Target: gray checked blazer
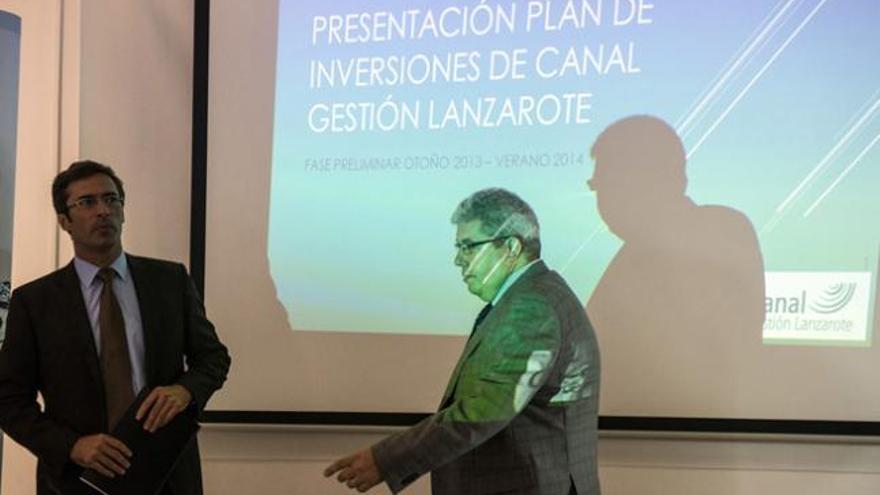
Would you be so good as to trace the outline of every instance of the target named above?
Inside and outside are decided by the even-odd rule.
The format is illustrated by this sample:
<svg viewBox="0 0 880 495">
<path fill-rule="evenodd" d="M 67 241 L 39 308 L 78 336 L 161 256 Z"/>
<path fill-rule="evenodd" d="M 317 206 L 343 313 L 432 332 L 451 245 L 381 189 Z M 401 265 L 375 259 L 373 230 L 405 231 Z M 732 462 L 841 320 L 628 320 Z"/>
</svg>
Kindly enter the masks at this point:
<svg viewBox="0 0 880 495">
<path fill-rule="evenodd" d="M 559 275 L 538 261 L 512 285 L 478 326 L 467 344 L 451 377 L 439 411 L 409 429 L 385 439 L 371 448 L 382 476 L 393 493 L 397 493 L 424 473 L 431 471 L 433 495 L 482 495 L 493 494 L 568 495 L 573 484 L 578 495 L 599 495 L 596 455 L 597 423 L 600 371 L 599 351 L 593 329 L 579 300 Z"/>
</svg>

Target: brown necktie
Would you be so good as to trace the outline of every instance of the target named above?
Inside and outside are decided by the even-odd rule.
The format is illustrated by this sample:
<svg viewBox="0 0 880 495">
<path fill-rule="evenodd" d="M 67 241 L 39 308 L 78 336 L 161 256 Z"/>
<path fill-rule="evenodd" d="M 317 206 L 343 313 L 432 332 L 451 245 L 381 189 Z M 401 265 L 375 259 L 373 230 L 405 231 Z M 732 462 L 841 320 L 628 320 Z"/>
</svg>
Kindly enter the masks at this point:
<svg viewBox="0 0 880 495">
<path fill-rule="evenodd" d="M 128 349 L 123 316 L 117 300 L 112 289 L 115 272 L 112 268 L 102 268 L 97 275 L 103 282 L 100 304 L 99 320 L 100 332 L 100 359 L 104 383 L 108 426 L 111 431 L 133 400 L 131 365 Z"/>
</svg>

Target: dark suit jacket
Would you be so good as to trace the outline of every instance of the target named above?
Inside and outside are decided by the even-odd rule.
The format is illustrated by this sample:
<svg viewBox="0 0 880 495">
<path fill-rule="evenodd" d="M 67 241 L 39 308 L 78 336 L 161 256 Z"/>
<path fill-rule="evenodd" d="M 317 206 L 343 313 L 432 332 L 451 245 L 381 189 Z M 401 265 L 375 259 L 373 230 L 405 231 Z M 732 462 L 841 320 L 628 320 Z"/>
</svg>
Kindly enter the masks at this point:
<svg viewBox="0 0 880 495">
<path fill-rule="evenodd" d="M 65 267 L 16 289 L 11 299 L 6 339 L 0 352 L 0 424 L 4 431 L 38 457 L 37 478 L 37 495 L 77 493 L 79 468 L 68 457 L 78 437 L 107 431 L 103 384 L 94 339 L 74 265 L 70 263 Z M 127 255 L 130 272 L 136 288 L 144 334 L 146 378 L 148 388 L 177 383 L 187 388 L 200 409 L 225 380 L 230 361 L 226 348 L 219 341 L 212 325 L 206 318 L 203 305 L 182 264 Z M 183 453 L 166 486 L 175 495 L 202 494 L 202 486 L 197 443 L 193 442 Z M 43 395 L 44 407 L 42 411 L 36 401 L 37 391 Z"/>
<path fill-rule="evenodd" d="M 579 495 L 599 495 L 596 458 L 597 420 L 599 385 L 599 353 L 594 333 L 583 307 L 561 277 L 539 262 L 529 268 L 505 293 L 476 329 L 466 346 L 450 380 L 439 411 L 408 430 L 390 437 L 373 446 L 372 450 L 379 469 L 392 492 L 398 492 L 425 472 L 432 471 L 432 490 L 434 495 L 537 494 L 546 495 L 567 495 L 573 481 Z"/>
</svg>

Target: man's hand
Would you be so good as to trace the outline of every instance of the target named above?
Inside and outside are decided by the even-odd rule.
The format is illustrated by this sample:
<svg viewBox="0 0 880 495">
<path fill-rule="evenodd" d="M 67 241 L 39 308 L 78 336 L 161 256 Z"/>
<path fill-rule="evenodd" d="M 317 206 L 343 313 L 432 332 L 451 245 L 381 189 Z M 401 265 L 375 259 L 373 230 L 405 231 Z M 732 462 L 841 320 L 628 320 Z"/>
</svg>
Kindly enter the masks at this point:
<svg viewBox="0 0 880 495">
<path fill-rule="evenodd" d="M 348 487 L 357 489 L 360 492 L 365 492 L 374 486 L 383 481 L 382 477 L 375 462 L 371 449 L 368 447 L 344 458 L 338 460 L 333 463 L 324 470 L 324 476 L 329 477 L 338 472 L 337 480 L 342 483 L 346 483 Z"/>
<path fill-rule="evenodd" d="M 183 385 L 173 384 L 175 385 L 155 387 L 143 402 L 137 412 L 135 419 L 139 421 L 146 417 L 143 426 L 145 430 L 153 432 L 169 423 L 175 416 L 185 409 L 192 399 L 191 393 Z"/>
<path fill-rule="evenodd" d="M 124 475 L 130 464 L 132 453 L 127 446 L 117 439 L 107 434 L 97 434 L 81 437 L 76 441 L 70 453 L 70 459 L 77 464 L 85 468 L 90 468 L 107 477 L 113 478 L 117 475 Z"/>
</svg>

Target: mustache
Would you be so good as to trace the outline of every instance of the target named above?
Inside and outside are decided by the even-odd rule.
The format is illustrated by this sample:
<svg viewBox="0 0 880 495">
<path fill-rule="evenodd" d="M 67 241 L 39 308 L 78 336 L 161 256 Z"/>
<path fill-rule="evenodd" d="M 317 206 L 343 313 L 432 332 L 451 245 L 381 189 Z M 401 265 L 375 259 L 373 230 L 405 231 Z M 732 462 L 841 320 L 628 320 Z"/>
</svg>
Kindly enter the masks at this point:
<svg viewBox="0 0 880 495">
<path fill-rule="evenodd" d="M 92 231 L 95 231 L 100 230 L 104 228 L 108 228 L 108 227 L 115 231 L 119 231 L 119 228 L 114 222 L 110 221 L 101 221 L 96 224 L 92 229 Z"/>
</svg>

